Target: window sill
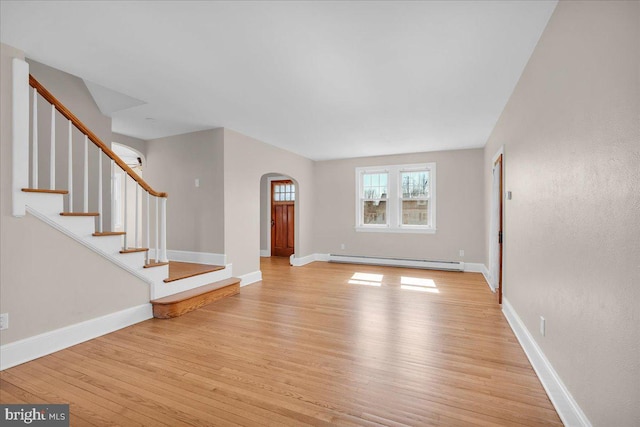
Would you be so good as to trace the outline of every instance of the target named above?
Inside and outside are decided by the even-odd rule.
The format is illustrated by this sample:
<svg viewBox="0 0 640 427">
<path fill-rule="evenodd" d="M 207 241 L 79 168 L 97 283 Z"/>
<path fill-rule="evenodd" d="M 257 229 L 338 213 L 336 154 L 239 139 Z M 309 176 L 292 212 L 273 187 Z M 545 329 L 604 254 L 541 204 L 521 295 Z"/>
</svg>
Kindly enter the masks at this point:
<svg viewBox="0 0 640 427">
<path fill-rule="evenodd" d="M 406 227 L 402 228 L 396 227 L 368 227 L 358 226 L 354 228 L 358 232 L 363 232 L 386 233 L 398 233 L 407 234 L 405 233 L 414 234 L 435 234 L 437 229 L 433 228 L 410 228 Z"/>
</svg>

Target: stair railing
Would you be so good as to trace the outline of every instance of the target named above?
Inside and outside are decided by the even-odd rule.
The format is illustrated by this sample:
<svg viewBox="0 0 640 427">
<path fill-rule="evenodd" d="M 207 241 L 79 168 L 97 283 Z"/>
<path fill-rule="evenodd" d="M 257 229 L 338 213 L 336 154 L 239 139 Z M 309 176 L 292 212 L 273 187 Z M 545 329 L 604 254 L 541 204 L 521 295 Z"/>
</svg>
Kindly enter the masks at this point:
<svg viewBox="0 0 640 427">
<path fill-rule="evenodd" d="M 125 229 L 123 250 L 129 249 L 129 243 L 133 243 L 133 248 L 141 248 L 139 212 L 141 205 L 141 193 L 146 192 L 146 218 L 144 220 L 146 248 L 151 250 L 151 211 L 155 213 L 155 262 L 167 262 L 166 235 L 166 209 L 167 193 L 156 191 L 135 172 L 120 158 L 95 134 L 38 81 L 29 73 L 29 85 L 32 89 L 32 97 L 27 91 L 25 103 L 24 83 L 16 80 L 25 74 L 24 64 L 14 62 L 13 108 L 14 114 L 14 216 L 24 216 L 24 206 L 16 205 L 16 199 L 20 198 L 16 191 L 32 191 L 68 194 L 67 202 L 68 210 L 64 215 L 81 216 L 85 215 L 98 217 L 96 235 L 107 234 L 103 218 L 103 159 L 105 155 L 110 160 L 111 172 L 118 166 L 125 174 L 124 221 Z M 40 124 L 38 110 L 39 98 L 45 99 L 49 107 L 45 114 L 50 116 L 49 161 L 49 189 L 40 188 L 38 172 L 42 161 L 39 157 L 41 153 L 40 144 L 44 143 L 38 129 Z M 56 168 L 62 164 L 65 168 L 64 159 L 56 159 L 56 119 L 59 114 L 67 120 L 67 191 L 56 189 Z M 75 190 L 73 186 L 74 174 L 73 151 L 73 128 L 77 129 L 84 137 L 83 145 L 82 191 Z M 97 147 L 97 213 L 89 212 L 89 157 L 89 140 Z M 135 229 L 132 241 L 127 238 L 126 220 L 129 207 L 126 201 L 127 180 L 131 180 L 136 184 L 135 197 Z M 82 197 L 82 212 L 74 212 L 74 197 Z M 21 165 L 31 171 L 25 175 L 23 171 L 15 171 Z M 29 129 L 28 121 L 31 121 L 31 138 L 28 137 Z M 152 261 L 147 250 L 147 265 Z M 31 118 L 29 118 L 29 101 L 31 101 Z M 16 189 L 16 180 L 19 184 L 20 189 Z M 29 162 L 29 151 L 32 157 Z M 28 74 L 28 64 L 26 68 Z"/>
</svg>

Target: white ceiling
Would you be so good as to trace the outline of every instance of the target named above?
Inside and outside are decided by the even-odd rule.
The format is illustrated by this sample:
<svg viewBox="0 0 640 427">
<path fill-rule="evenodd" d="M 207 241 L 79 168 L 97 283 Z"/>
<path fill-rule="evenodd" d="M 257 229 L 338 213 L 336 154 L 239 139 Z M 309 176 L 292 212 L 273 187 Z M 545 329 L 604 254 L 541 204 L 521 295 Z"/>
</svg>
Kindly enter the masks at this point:
<svg viewBox="0 0 640 427">
<path fill-rule="evenodd" d="M 483 1 L 373 2 L 363 1 L 269 2 L 148 1 L 111 2 L 1 1 L 0 6 L 0 41 L 24 51 L 28 57 L 145 103 L 111 113 L 115 132 L 146 139 L 223 126 L 316 160 L 362 156 L 479 147 L 484 145 L 515 86 L 553 10 L 557 1 Z"/>
</svg>

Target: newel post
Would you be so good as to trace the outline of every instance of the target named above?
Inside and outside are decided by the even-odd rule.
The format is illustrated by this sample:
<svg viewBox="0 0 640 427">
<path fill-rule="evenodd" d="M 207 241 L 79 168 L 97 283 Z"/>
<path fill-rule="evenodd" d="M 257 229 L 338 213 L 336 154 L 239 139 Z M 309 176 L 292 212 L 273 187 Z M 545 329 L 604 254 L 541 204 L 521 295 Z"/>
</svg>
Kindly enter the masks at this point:
<svg viewBox="0 0 640 427">
<path fill-rule="evenodd" d="M 160 197 L 161 210 L 160 213 L 160 262 L 168 262 L 167 251 L 166 237 L 167 233 L 167 216 L 166 212 L 167 202 L 167 197 Z"/>
<path fill-rule="evenodd" d="M 12 64 L 12 183 L 13 196 L 12 197 L 12 212 L 13 216 L 20 217 L 24 216 L 26 211 L 25 202 L 25 194 L 21 189 L 29 187 L 29 75 L 29 67 L 28 63 L 18 58 L 14 58 Z"/>
</svg>

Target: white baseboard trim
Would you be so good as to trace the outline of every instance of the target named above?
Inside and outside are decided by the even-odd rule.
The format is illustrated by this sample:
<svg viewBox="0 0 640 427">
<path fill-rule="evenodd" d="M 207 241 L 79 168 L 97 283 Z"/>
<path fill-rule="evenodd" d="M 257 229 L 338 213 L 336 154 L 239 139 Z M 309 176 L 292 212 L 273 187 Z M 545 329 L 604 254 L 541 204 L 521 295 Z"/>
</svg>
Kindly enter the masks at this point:
<svg viewBox="0 0 640 427">
<path fill-rule="evenodd" d="M 195 263 L 217 265 L 227 265 L 225 254 L 188 251 L 176 250 L 167 250 L 167 258 L 173 261 L 190 262 Z M 149 255 L 151 259 L 155 258 L 155 249 L 149 249 Z"/>
<path fill-rule="evenodd" d="M 319 261 L 329 262 L 329 254 L 323 254 L 315 253 L 307 256 L 301 257 L 296 257 L 295 254 L 290 257 L 290 265 L 296 267 L 303 266 L 312 262 Z"/>
<path fill-rule="evenodd" d="M 238 276 L 237 277 L 241 279 L 240 286 L 241 287 L 252 284 L 253 283 L 258 282 L 262 280 L 262 274 L 260 270 Z"/>
<path fill-rule="evenodd" d="M 481 263 L 469 262 L 464 262 L 464 271 L 467 273 L 481 273 L 485 281 L 493 293 L 497 292 L 491 285 L 491 280 L 489 280 L 489 271 L 487 268 L 487 266 Z"/>
<path fill-rule="evenodd" d="M 491 290 L 491 291 L 495 293 L 497 290 L 497 289 L 493 287 L 488 268 L 484 265 L 483 264 L 483 268 L 482 273 L 487 284 Z"/>
<path fill-rule="evenodd" d="M 270 257 L 271 255 L 270 251 L 267 249 L 261 249 L 260 252 L 260 256 L 263 257 Z"/>
<path fill-rule="evenodd" d="M 154 317 L 153 316 L 151 303 L 144 304 L 99 317 L 7 344 L 0 346 L 0 371 L 38 358 L 106 334 Z"/>
<path fill-rule="evenodd" d="M 469 272 L 482 273 L 483 276 L 488 286 L 490 287 L 491 291 L 495 293 L 496 290 L 492 287 L 491 282 L 489 276 L 489 272 L 487 268 L 484 264 L 480 263 L 465 263 L 464 271 Z"/>
<path fill-rule="evenodd" d="M 542 384 L 556 410 L 565 426 L 573 427 L 576 426 L 591 427 L 591 424 L 586 416 L 572 396 L 533 337 L 506 298 L 503 298 L 503 312 L 510 326 L 517 338 Z"/>
<path fill-rule="evenodd" d="M 480 263 L 469 263 L 465 262 L 464 265 L 464 272 L 470 272 L 481 273 L 483 269 L 484 265 Z"/>
</svg>

